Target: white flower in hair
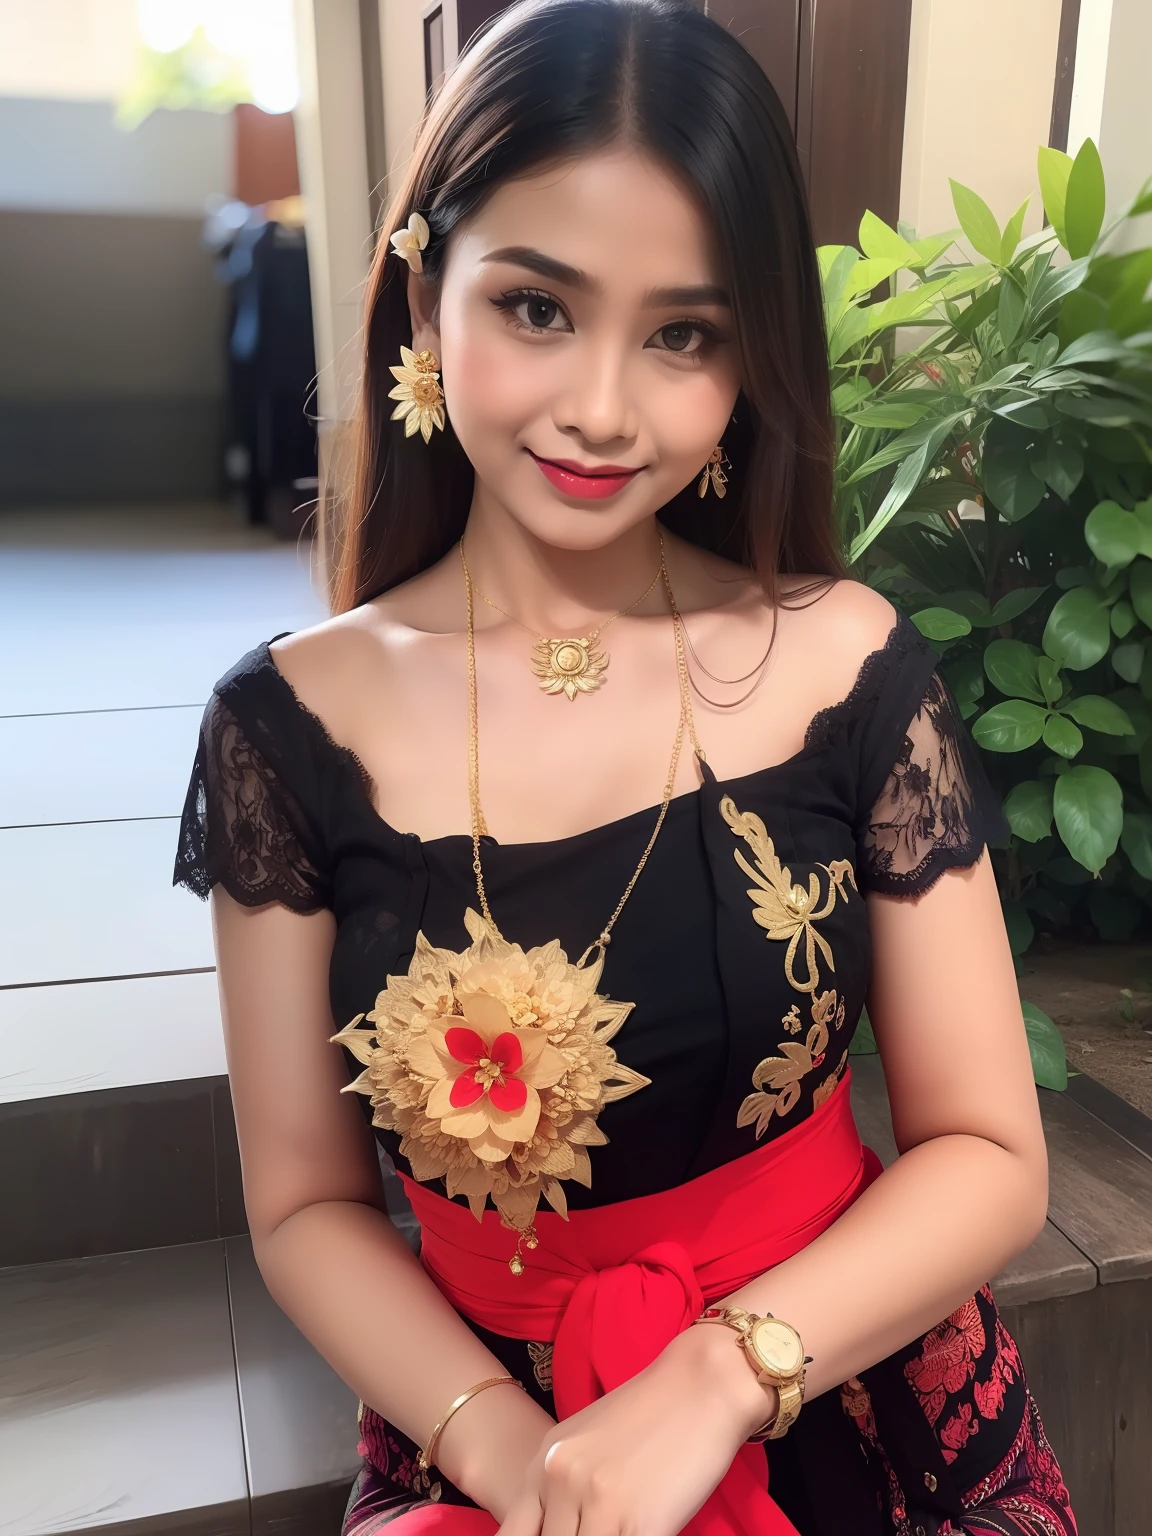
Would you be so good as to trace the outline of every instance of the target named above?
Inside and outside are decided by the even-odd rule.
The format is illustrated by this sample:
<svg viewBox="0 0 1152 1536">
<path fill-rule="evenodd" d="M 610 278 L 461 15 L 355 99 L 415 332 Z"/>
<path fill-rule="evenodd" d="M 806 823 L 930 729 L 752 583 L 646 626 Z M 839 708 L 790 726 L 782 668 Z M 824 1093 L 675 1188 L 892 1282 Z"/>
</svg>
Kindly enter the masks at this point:
<svg viewBox="0 0 1152 1536">
<path fill-rule="evenodd" d="M 392 233 L 390 240 L 397 254 L 408 262 L 411 269 L 418 274 L 422 271 L 422 252 L 427 246 L 430 235 L 429 227 L 424 217 L 417 212 L 411 212 L 407 226 Z"/>
</svg>

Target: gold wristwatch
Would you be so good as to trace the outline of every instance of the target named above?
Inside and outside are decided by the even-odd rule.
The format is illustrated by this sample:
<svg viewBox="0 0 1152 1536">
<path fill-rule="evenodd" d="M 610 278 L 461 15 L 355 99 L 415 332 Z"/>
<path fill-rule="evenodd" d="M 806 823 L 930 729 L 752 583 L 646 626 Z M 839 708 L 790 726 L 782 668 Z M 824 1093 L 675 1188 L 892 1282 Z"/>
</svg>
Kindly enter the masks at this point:
<svg viewBox="0 0 1152 1536">
<path fill-rule="evenodd" d="M 711 1307 L 701 1313 L 695 1322 L 719 1322 L 734 1329 L 759 1381 L 777 1387 L 780 1408 L 774 1417 L 748 1438 L 755 1443 L 782 1438 L 798 1417 L 803 1402 L 805 1367 L 812 1359 L 805 1355 L 800 1335 L 791 1325 L 769 1314 L 758 1316 L 738 1307 Z"/>
</svg>

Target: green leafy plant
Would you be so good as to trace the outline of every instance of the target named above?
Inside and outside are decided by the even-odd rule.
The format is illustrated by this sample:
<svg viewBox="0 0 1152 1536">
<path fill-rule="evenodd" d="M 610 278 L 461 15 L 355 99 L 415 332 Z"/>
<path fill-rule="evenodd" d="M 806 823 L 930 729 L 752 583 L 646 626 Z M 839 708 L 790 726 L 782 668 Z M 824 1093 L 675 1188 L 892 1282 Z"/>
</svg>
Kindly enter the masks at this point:
<svg viewBox="0 0 1152 1536">
<path fill-rule="evenodd" d="M 1152 180 L 1106 229 L 1104 176 L 1096 146 L 1088 140 L 1074 159 L 1048 148 L 1039 151 L 1039 181 L 1048 227 L 1024 239 L 1025 201 L 1003 229 L 975 191 L 951 184 L 959 229 L 925 238 L 866 213 L 855 246 L 820 250 L 837 430 L 836 514 L 855 574 L 891 597 L 932 641 L 1005 805 L 1012 836 L 993 852 L 1012 949 L 1022 955 L 1039 929 L 1125 940 L 1148 927 L 1152 912 L 1152 249 L 1113 251 L 1116 234 L 1135 216 L 1152 211 Z M 1029 1003 L 1024 1007 L 1038 1081 L 1063 1087 L 1063 1055 L 1055 1025 Z"/>
</svg>

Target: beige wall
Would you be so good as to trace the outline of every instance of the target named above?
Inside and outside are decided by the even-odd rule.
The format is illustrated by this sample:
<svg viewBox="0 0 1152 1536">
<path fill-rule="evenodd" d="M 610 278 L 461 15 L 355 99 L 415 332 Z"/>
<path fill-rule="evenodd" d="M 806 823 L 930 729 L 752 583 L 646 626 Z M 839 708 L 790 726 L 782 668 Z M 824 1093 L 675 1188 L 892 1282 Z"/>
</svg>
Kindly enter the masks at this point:
<svg viewBox="0 0 1152 1536">
<path fill-rule="evenodd" d="M 1109 214 L 1114 213 L 1133 197 L 1152 172 L 1152 4 L 1147 0 L 1082 0 L 1069 147 L 1073 153 L 1086 136 L 1094 137 L 1100 150 L 1107 180 Z M 1128 244 L 1152 244 L 1152 216 L 1127 229 Z"/>
<path fill-rule="evenodd" d="M 1036 148 L 1048 142 L 1061 0 L 913 0 L 912 23 L 900 216 L 924 235 L 956 227 L 948 181 L 950 177 L 971 187 L 986 200 L 1002 225 L 1029 193 L 1033 197 L 1024 231 L 1040 229 L 1042 218 L 1036 182 Z"/>
<path fill-rule="evenodd" d="M 424 108 L 424 78 L 422 0 L 379 0 L 384 102 L 386 158 L 389 172 L 387 196 L 391 197 L 410 155 L 416 130 Z"/>
<path fill-rule="evenodd" d="M 296 0 L 297 43 L 300 69 L 300 104 L 295 114 L 302 189 L 307 207 L 307 236 L 317 358 L 322 444 L 329 424 L 347 419 L 352 413 L 357 377 L 363 289 L 372 244 L 358 0 Z"/>
</svg>

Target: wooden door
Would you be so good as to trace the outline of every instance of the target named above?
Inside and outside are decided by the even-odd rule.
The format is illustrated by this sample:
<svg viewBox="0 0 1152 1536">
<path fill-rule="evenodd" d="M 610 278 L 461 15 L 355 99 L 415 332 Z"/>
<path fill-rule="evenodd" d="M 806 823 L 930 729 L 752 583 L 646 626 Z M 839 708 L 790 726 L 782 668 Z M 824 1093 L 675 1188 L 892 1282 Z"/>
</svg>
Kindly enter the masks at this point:
<svg viewBox="0 0 1152 1536">
<path fill-rule="evenodd" d="M 816 242 L 854 242 L 861 215 L 869 208 L 894 225 L 898 216 L 909 39 L 912 0 L 694 0 L 707 14 L 736 35 L 763 68 L 780 97 L 792 125 L 808 189 Z M 430 91 L 474 31 L 507 7 L 506 0 L 433 0 L 424 7 L 426 83 Z"/>
</svg>

